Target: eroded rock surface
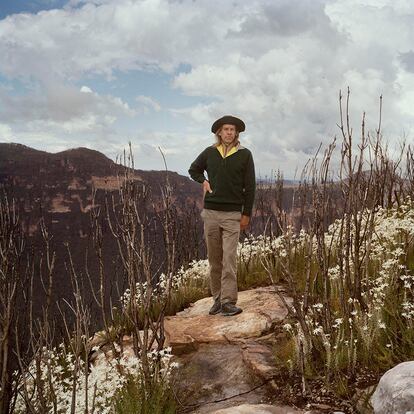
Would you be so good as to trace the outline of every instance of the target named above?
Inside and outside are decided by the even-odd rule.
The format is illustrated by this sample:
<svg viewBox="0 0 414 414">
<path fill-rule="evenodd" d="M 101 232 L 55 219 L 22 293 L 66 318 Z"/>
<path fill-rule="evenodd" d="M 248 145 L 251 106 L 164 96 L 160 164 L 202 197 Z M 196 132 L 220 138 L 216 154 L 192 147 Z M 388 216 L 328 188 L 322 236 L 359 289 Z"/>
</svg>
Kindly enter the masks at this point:
<svg viewBox="0 0 414 414">
<path fill-rule="evenodd" d="M 276 368 L 273 351 L 267 346 L 263 344 L 259 344 L 253 341 L 250 341 L 242 346 L 242 354 L 243 360 L 246 365 L 249 369 L 254 374 L 265 381 L 268 381 L 275 377 L 276 373 Z"/>
<path fill-rule="evenodd" d="M 221 406 L 234 405 L 234 399 L 244 402 L 247 397 L 255 402 L 259 402 L 266 396 L 266 390 L 262 387 L 263 381 L 250 373 L 243 360 L 241 346 L 237 344 L 202 344 L 196 352 L 179 357 L 180 369 L 179 382 L 176 387 L 181 402 L 188 407 L 194 406 L 195 413 L 206 413 L 217 408 L 217 403 Z"/>
<path fill-rule="evenodd" d="M 243 308 L 243 313 L 232 317 L 218 315 L 210 316 L 208 312 L 212 304 L 212 297 L 202 299 L 189 308 L 172 317 L 167 318 L 165 325 L 167 344 L 171 346 L 176 359 L 180 364 L 179 379 L 176 389 L 184 412 L 196 414 L 229 413 L 251 414 L 260 413 L 267 414 L 302 413 L 294 408 L 274 405 L 264 405 L 270 401 L 269 396 L 276 396 L 272 379 L 276 374 L 271 338 L 274 338 L 273 329 L 276 325 L 282 323 L 287 315 L 287 310 L 276 293 L 273 287 L 266 287 L 240 292 L 237 305 Z"/>
<path fill-rule="evenodd" d="M 165 325 L 167 344 L 173 348 L 173 353 L 180 354 L 195 351 L 202 343 L 229 343 L 250 338 L 259 337 L 269 331 L 275 323 L 280 323 L 287 315 L 287 311 L 281 300 L 277 295 L 272 287 L 266 287 L 240 292 L 237 305 L 244 309 L 241 314 L 230 317 L 226 317 L 220 314 L 212 316 L 207 314 L 212 304 L 212 298 L 201 299 L 191 307 L 172 317 L 166 318 Z"/>
</svg>

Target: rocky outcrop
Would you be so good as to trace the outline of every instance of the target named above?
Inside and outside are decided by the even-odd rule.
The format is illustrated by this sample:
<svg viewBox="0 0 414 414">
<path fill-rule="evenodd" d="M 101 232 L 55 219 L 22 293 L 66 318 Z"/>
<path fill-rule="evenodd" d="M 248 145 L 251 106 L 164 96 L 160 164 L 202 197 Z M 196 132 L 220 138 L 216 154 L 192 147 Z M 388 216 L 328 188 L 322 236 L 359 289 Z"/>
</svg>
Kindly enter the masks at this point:
<svg viewBox="0 0 414 414">
<path fill-rule="evenodd" d="M 196 414 L 205 414 L 214 412 L 218 409 L 245 403 L 260 403 L 266 399 L 268 391 L 265 383 L 251 372 L 244 362 L 241 348 L 239 344 L 229 344 L 218 343 L 214 344 L 201 344 L 197 351 L 179 356 L 176 360 L 180 363 L 179 374 L 179 380 L 177 384 L 177 393 L 180 400 L 189 412 Z"/>
<path fill-rule="evenodd" d="M 183 414 L 301 414 L 344 413 L 324 404 L 307 404 L 308 410 L 286 405 L 286 398 L 275 358 L 275 348 L 285 345 L 287 339 L 282 328 L 288 312 L 273 287 L 263 287 L 239 293 L 238 304 L 244 309 L 243 313 L 232 317 L 208 314 L 212 301 L 211 297 L 200 300 L 179 314 L 167 318 L 165 325 L 167 341 L 164 346 L 172 346 L 173 361 L 178 363 L 178 369 L 174 386 L 175 394 L 179 403 L 179 412 Z M 106 340 L 106 334 L 96 333 L 89 344 L 93 351 L 90 356 L 90 363 L 97 365 L 112 357 L 112 349 Z M 132 337 L 125 335 L 122 342 L 123 353 L 129 356 L 134 356 Z M 284 300 L 289 304 L 291 299 L 285 295 Z"/>
<path fill-rule="evenodd" d="M 277 373 L 277 371 L 274 359 L 274 355 L 271 348 L 267 345 L 261 344 L 254 341 L 250 341 L 242 346 L 242 354 L 243 360 L 245 364 L 250 370 L 253 373 L 264 381 L 268 381 L 275 377 Z"/>
<path fill-rule="evenodd" d="M 167 344 L 172 347 L 173 353 L 177 355 L 195 351 L 202 344 L 244 342 L 250 338 L 257 338 L 267 333 L 274 325 L 283 321 L 287 314 L 287 310 L 272 287 L 264 287 L 239 293 L 238 304 L 244 310 L 241 314 L 231 317 L 225 317 L 220 314 L 212 316 L 207 314 L 212 304 L 212 298 L 201 299 L 191 307 L 179 313 L 175 316 L 166 318 L 165 327 Z"/>
<path fill-rule="evenodd" d="M 401 363 L 385 373 L 382 377 L 371 399 L 375 414 L 401 414 L 414 413 L 414 361 L 410 361 Z"/>
<path fill-rule="evenodd" d="M 287 315 L 287 310 L 273 287 L 263 287 L 239 293 L 238 306 L 243 307 L 243 313 L 232 317 L 226 317 L 220 314 L 212 316 L 207 314 L 213 302 L 211 297 L 200 300 L 192 306 L 175 316 L 166 318 L 165 325 L 167 344 L 172 347 L 172 351 L 180 365 L 179 378 L 177 385 L 177 394 L 186 411 L 194 414 L 231 413 L 267 414 L 290 413 L 294 414 L 303 412 L 294 408 L 269 404 L 269 395 L 275 396 L 276 385 L 272 381 L 276 373 L 273 348 L 274 328 L 283 322 Z M 291 300 L 286 297 L 286 302 Z"/>
</svg>

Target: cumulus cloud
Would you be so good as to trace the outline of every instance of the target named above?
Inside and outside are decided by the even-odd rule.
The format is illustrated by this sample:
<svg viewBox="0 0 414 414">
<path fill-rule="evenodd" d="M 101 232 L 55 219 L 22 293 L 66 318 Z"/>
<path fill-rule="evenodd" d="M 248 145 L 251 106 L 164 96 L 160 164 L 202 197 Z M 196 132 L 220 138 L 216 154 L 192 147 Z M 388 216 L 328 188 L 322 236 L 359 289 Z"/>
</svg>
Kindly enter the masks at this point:
<svg viewBox="0 0 414 414">
<path fill-rule="evenodd" d="M 146 129 L 139 129 L 131 140 L 135 167 L 139 169 L 154 170 L 165 170 L 164 161 L 160 151 L 165 155 L 168 169 L 179 172 L 186 175 L 193 155 L 195 159 L 195 153 L 201 152 L 204 147 L 212 143 L 215 140 L 206 138 L 206 134 L 188 133 L 184 138 L 182 133 L 178 132 L 166 132 L 150 131 Z M 118 143 L 118 147 L 113 146 L 111 150 L 115 153 L 119 154 L 120 148 Z"/>
<path fill-rule="evenodd" d="M 141 103 L 143 108 L 144 112 L 148 112 L 151 109 L 156 112 L 158 112 L 161 110 L 161 106 L 156 100 L 151 97 L 142 95 L 139 95 L 136 99 L 137 102 Z"/>
<path fill-rule="evenodd" d="M 182 62 L 190 61 L 192 51 L 198 49 L 201 44 L 213 46 L 216 38 L 213 34 L 213 26 L 205 25 L 206 7 L 192 7 L 186 2 L 171 2 L 160 0 L 133 1 L 129 0 L 82 2 L 75 7 L 39 13 L 35 15 L 21 14 L 10 16 L 0 22 L 0 55 L 4 57 L 0 62 L 0 70 L 8 76 L 35 77 L 44 80 L 51 77 L 59 79 L 77 79 L 84 73 L 112 74 L 114 70 L 127 70 L 159 68 L 169 72 Z"/>
<path fill-rule="evenodd" d="M 10 16 L 0 22 L 0 72 L 10 78 L 18 78 L 29 83 L 34 79 L 41 85 L 40 90 L 21 96 L 0 90 L 0 121 L 13 126 L 13 122 L 27 121 L 35 128 L 57 128 L 59 124 L 66 133 L 79 133 L 83 131 L 104 131 L 116 141 L 115 120 L 121 116 L 133 116 L 143 112 L 155 114 L 164 110 L 158 101 L 147 91 L 135 98 L 139 108 L 131 108 L 117 96 L 100 96 L 85 84 L 80 90 L 69 85 L 96 74 L 105 75 L 116 85 L 116 74 L 120 71 L 161 71 L 173 76 L 172 87 L 175 93 L 201 99 L 188 107 L 169 105 L 169 110 L 181 123 L 178 130 L 170 132 L 168 148 L 171 158 L 180 155 L 187 165 L 191 160 L 187 149 L 194 136 L 208 135 L 211 122 L 225 113 L 238 115 L 246 121 L 247 129 L 242 138 L 254 151 L 257 160 L 263 170 L 279 167 L 291 175 L 296 165 L 303 165 L 321 143 L 328 143 L 338 131 L 336 124 L 339 120 L 338 91 L 351 87 L 351 117 L 357 130 L 363 111 L 367 111 L 368 128 L 376 127 L 379 95 L 384 95 L 384 132 L 390 136 L 413 132 L 414 104 L 413 72 L 414 4 L 409 0 L 261 0 L 225 2 L 219 0 L 203 1 L 181 0 L 71 0 L 63 9 L 37 13 Z M 147 155 L 164 140 L 162 129 L 146 131 L 135 141 Z M 204 145 L 197 142 L 196 150 Z M 149 135 L 154 142 L 145 141 Z"/>
<path fill-rule="evenodd" d="M 74 87 L 59 84 L 55 84 L 39 91 L 33 91 L 24 95 L 10 95 L 4 89 L 0 89 L 0 106 L 2 109 L 0 113 L 0 121 L 12 123 L 19 122 L 48 122 L 63 123 L 68 122 L 75 123 L 78 121 L 81 123 L 88 119 L 94 118 L 96 122 L 104 125 L 113 123 L 117 115 L 125 115 L 132 116 L 136 113 L 129 106 L 118 97 L 109 95 L 103 96 L 93 92 L 90 88 L 83 86 L 80 90 Z"/>
<path fill-rule="evenodd" d="M 229 32 L 228 36 L 240 45 L 231 53 L 221 53 L 222 58 L 202 65 L 196 65 L 190 72 L 177 75 L 173 85 L 189 95 L 210 96 L 219 99 L 207 108 L 211 117 L 224 113 L 236 112 L 245 118 L 248 126 L 246 136 L 253 146 L 258 157 L 269 170 L 271 162 L 292 174 L 292 162 L 300 166 L 313 154 L 320 143 L 328 143 L 339 131 L 335 124 L 339 122 L 338 91 L 351 87 L 351 115 L 357 136 L 363 112 L 368 111 L 367 122 L 368 128 L 375 129 L 378 119 L 379 95 L 384 95 L 384 131 L 392 138 L 401 133 L 401 123 L 403 118 L 408 130 L 412 128 L 413 110 L 405 106 L 410 115 L 402 117 L 401 102 L 412 102 L 412 89 L 400 87 L 410 83 L 403 74 L 410 61 L 410 55 L 403 55 L 404 68 L 400 63 L 401 57 L 399 50 L 407 50 L 413 37 L 413 5 L 407 10 L 407 3 L 401 2 L 394 9 L 389 2 L 383 7 L 378 7 L 372 2 L 355 2 L 351 4 L 343 1 L 317 2 L 280 1 L 276 2 L 261 2 L 249 16 L 243 21 L 238 30 Z M 187 114 L 199 120 L 198 108 L 188 108 Z M 353 10 L 352 17 L 349 12 L 351 6 Z"/>
<path fill-rule="evenodd" d="M 124 136 L 115 126 L 118 119 L 129 118 L 136 116 L 136 111 L 118 97 L 110 95 L 99 95 L 86 86 L 82 86 L 80 89 L 62 84 L 48 85 L 47 89 L 34 90 L 22 95 L 9 94 L 7 89 L 0 89 L 0 140 L 8 142 L 19 142 L 36 148 L 53 152 L 59 151 L 74 147 L 85 146 L 100 150 L 109 155 L 114 155 L 120 142 L 126 141 Z"/>
<path fill-rule="evenodd" d="M 200 125 L 207 125 L 213 117 L 214 118 L 216 107 L 216 103 L 210 104 L 199 104 L 189 107 L 169 110 L 175 115 L 185 117 L 188 123 L 193 122 L 193 126 Z"/>
<path fill-rule="evenodd" d="M 338 33 L 331 25 L 329 17 L 324 13 L 324 9 L 326 1 L 322 0 L 316 0 L 309 2 L 304 2 L 301 0 L 280 0 L 272 2 L 255 2 L 253 12 L 245 16 L 238 32 L 230 32 L 230 36 L 248 38 L 254 37 L 257 39 L 280 37 L 280 41 L 288 37 L 294 37 L 305 34 L 311 34 L 318 37 L 325 37 L 324 41 L 331 40 L 340 40 Z M 325 38 L 328 32 L 330 35 L 329 39 Z"/>
</svg>

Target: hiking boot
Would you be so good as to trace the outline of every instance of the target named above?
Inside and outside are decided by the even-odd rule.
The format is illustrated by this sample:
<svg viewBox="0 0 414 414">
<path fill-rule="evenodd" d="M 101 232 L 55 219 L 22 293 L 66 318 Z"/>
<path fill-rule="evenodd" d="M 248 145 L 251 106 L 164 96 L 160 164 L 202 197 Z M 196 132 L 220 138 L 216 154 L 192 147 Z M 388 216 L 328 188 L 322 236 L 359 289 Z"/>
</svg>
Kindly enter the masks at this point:
<svg viewBox="0 0 414 414">
<path fill-rule="evenodd" d="M 243 311 L 242 309 L 238 307 L 231 303 L 226 303 L 221 305 L 221 313 L 225 316 L 231 316 L 239 314 Z"/>
<path fill-rule="evenodd" d="M 210 308 L 209 313 L 211 315 L 215 315 L 221 312 L 222 307 L 221 306 L 220 298 L 219 298 L 215 300 L 213 306 Z"/>
</svg>

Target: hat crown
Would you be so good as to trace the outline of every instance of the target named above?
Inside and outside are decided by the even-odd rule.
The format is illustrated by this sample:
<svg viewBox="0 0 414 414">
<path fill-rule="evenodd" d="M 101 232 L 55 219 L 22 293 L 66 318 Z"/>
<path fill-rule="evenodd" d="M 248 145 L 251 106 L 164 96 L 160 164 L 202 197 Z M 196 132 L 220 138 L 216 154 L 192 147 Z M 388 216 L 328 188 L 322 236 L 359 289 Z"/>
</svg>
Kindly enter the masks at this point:
<svg viewBox="0 0 414 414">
<path fill-rule="evenodd" d="M 217 119 L 213 124 L 211 128 L 212 133 L 216 133 L 218 129 L 222 126 L 226 124 L 234 125 L 239 133 L 245 131 L 245 123 L 240 119 L 231 115 L 226 115 L 221 118 Z"/>
</svg>

